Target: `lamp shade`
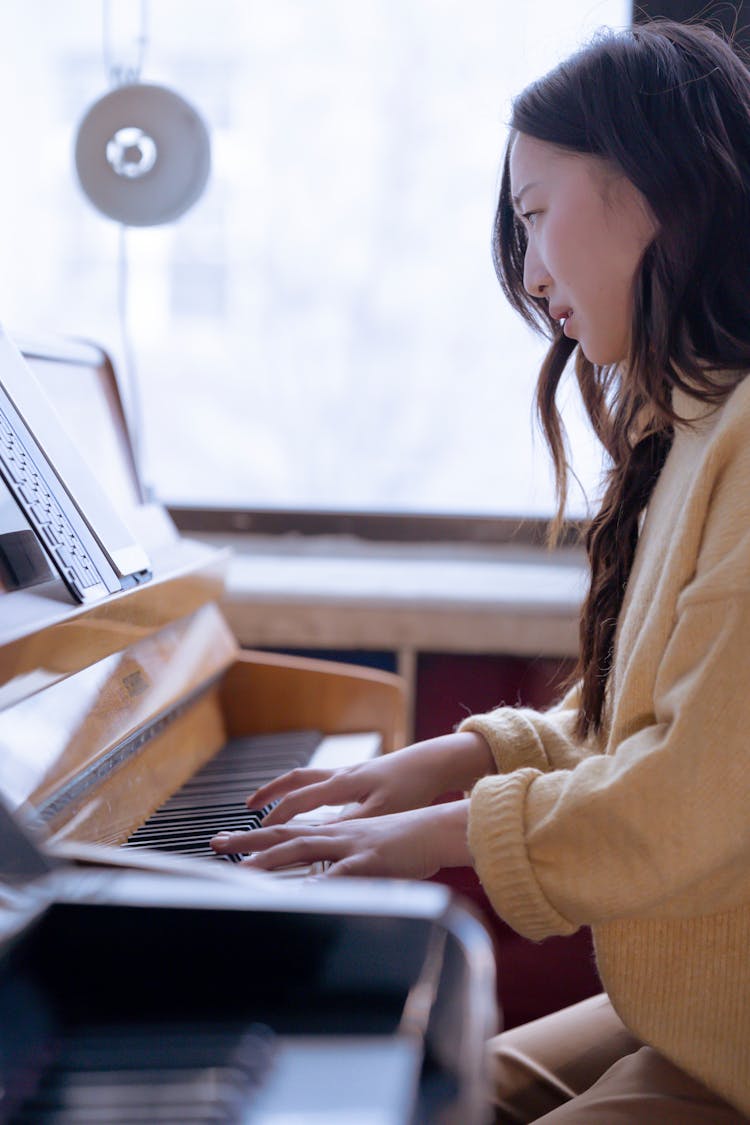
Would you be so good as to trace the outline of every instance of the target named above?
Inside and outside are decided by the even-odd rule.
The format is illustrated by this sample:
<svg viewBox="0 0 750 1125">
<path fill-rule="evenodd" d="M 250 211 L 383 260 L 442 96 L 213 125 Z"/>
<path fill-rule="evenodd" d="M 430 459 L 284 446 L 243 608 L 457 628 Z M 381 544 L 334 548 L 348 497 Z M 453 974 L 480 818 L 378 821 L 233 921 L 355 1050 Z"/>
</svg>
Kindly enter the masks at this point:
<svg viewBox="0 0 750 1125">
<path fill-rule="evenodd" d="M 210 141 L 207 127 L 197 110 L 174 91 L 160 85 L 136 83 L 117 87 L 92 104 L 80 122 L 75 143 L 75 166 L 82 190 L 96 209 L 106 216 L 125 225 L 142 227 L 167 223 L 180 217 L 198 200 L 206 184 L 210 170 Z"/>
</svg>

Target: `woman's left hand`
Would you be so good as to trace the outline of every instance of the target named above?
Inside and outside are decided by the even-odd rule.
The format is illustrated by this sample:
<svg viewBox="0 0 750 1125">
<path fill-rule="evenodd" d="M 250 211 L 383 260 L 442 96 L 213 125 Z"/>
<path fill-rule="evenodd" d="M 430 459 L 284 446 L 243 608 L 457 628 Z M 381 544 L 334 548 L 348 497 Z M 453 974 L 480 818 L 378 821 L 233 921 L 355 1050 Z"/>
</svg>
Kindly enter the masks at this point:
<svg viewBox="0 0 750 1125">
<path fill-rule="evenodd" d="M 211 846 L 220 854 L 253 852 L 245 864 L 254 868 L 267 870 L 290 865 L 328 861 L 332 864 L 325 872 L 325 876 L 368 876 L 421 879 L 429 877 L 443 867 L 471 865 L 472 860 L 466 839 L 469 801 L 461 800 L 393 814 L 318 824 L 286 824 L 242 832 L 220 833 L 211 840 Z"/>
</svg>

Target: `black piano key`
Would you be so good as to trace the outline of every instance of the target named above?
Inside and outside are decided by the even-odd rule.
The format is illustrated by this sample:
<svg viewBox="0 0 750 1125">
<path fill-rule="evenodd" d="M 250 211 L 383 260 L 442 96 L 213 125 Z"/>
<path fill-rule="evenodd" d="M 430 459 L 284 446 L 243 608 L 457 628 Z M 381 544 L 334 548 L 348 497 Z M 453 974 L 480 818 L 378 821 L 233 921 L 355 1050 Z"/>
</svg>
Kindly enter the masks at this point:
<svg viewBox="0 0 750 1125">
<path fill-rule="evenodd" d="M 231 740 L 137 829 L 123 846 L 131 848 L 148 848 L 188 856 L 240 862 L 245 855 L 219 856 L 209 846 L 210 837 L 223 830 L 251 830 L 259 826 L 272 805 L 256 810 L 248 810 L 244 802 L 251 792 L 288 770 L 307 765 L 321 739 L 315 732 L 293 732 L 288 734 Z"/>
<path fill-rule="evenodd" d="M 156 842 L 165 841 L 196 840 L 196 835 L 201 834 L 208 840 L 219 831 L 249 831 L 259 826 L 260 818 L 249 818 L 245 809 L 244 814 L 240 811 L 218 818 L 203 819 L 199 818 L 178 824 L 166 824 L 158 823 L 135 833 L 129 842 L 130 846 L 140 845 L 144 846 L 150 841 Z"/>
<path fill-rule="evenodd" d="M 189 795 L 193 793 L 212 792 L 222 789 L 230 790 L 234 794 L 247 793 L 258 787 L 282 773 L 287 772 L 287 763 L 281 762 L 275 764 L 279 767 L 274 769 L 269 767 L 252 771 L 228 770 L 222 774 L 205 775 L 201 772 L 196 779 L 185 784 L 178 792 L 185 795 Z"/>
<path fill-rule="evenodd" d="M 250 820 L 259 822 L 270 810 L 267 809 L 256 811 L 235 805 L 217 810 L 211 808 L 186 810 L 178 816 L 164 816 L 159 814 L 137 830 L 130 839 L 141 838 L 160 833 L 177 832 L 192 828 L 209 830 L 213 826 L 229 826 L 230 822 L 240 823 Z"/>
<path fill-rule="evenodd" d="M 237 801 L 211 805 L 204 805 L 200 804 L 188 805 L 184 808 L 172 809 L 162 806 L 158 811 L 158 819 L 164 823 L 179 823 L 183 821 L 189 822 L 194 817 L 203 817 L 232 815 L 237 812 Z"/>
<path fill-rule="evenodd" d="M 251 831 L 258 826 L 260 822 L 255 823 L 248 821 L 246 817 L 244 821 L 238 821 L 233 825 L 220 822 L 215 822 L 207 827 L 199 825 L 193 829 L 187 827 L 180 830 L 175 829 L 162 831 L 154 830 L 151 834 L 146 834 L 130 842 L 131 846 L 160 846 L 168 850 L 176 850 L 182 846 L 195 846 L 198 841 L 202 839 L 207 846 L 210 839 L 219 832 L 223 830 L 244 831 Z"/>
<path fill-rule="evenodd" d="M 164 822 L 158 817 L 152 818 L 131 836 L 124 847 L 155 846 L 161 845 L 168 847 L 172 842 L 177 844 L 183 841 L 202 841 L 206 842 L 219 831 L 232 829 L 243 831 L 248 831 L 258 827 L 264 816 L 271 809 L 267 808 L 260 812 L 236 807 L 230 813 L 226 812 L 207 816 L 202 813 L 177 822 L 169 821 Z"/>
</svg>

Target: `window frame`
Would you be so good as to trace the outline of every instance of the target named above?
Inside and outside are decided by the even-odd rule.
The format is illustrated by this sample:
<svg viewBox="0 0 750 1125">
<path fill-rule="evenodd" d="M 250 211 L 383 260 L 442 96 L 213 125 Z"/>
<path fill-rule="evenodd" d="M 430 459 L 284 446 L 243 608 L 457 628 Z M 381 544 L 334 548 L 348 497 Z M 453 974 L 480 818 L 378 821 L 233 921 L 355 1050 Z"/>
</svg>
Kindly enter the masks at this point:
<svg viewBox="0 0 750 1125">
<path fill-rule="evenodd" d="M 367 542 L 416 543 L 459 543 L 481 545 L 511 545 L 534 548 L 546 547 L 550 521 L 544 518 L 511 516 L 434 515 L 417 512 L 407 513 L 299 509 L 216 507 L 180 505 L 167 505 L 167 511 L 180 532 L 188 534 L 280 536 L 294 534 L 306 537 L 349 536 Z M 569 520 L 564 523 L 558 547 L 568 547 L 580 545 L 587 523 L 582 520 Z"/>
</svg>

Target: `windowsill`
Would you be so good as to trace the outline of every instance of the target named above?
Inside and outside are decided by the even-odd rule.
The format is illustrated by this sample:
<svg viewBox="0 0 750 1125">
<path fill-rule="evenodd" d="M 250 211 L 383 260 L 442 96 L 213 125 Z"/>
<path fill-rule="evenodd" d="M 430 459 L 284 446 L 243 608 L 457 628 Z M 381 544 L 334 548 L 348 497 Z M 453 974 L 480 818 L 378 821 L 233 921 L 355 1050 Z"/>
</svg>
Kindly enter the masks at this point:
<svg viewBox="0 0 750 1125">
<path fill-rule="evenodd" d="M 578 616 L 587 570 L 583 553 L 577 548 L 547 549 L 515 545 L 425 544 L 375 543 L 344 537 L 265 536 L 212 534 L 199 536 L 207 542 L 234 548 L 222 608 L 241 643 L 246 646 L 386 649 L 558 656 L 575 656 L 578 642 Z"/>
</svg>

